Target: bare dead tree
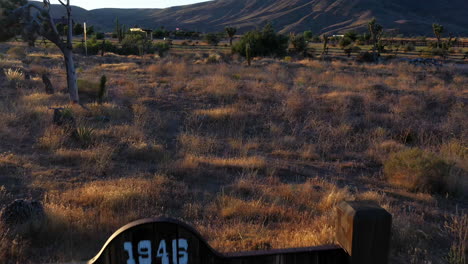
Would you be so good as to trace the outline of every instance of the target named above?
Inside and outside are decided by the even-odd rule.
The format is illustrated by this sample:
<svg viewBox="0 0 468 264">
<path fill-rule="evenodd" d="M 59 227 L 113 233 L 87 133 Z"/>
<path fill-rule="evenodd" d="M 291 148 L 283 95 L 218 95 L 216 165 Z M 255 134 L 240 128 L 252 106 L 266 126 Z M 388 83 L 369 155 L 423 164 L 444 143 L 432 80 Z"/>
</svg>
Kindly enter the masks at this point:
<svg viewBox="0 0 468 264">
<path fill-rule="evenodd" d="M 28 3 L 12 11 L 9 15 L 9 20 L 19 22 L 23 30 L 23 35 L 30 36 L 40 35 L 55 44 L 61 51 L 64 57 L 67 76 L 67 83 L 70 100 L 74 103 L 79 103 L 77 80 L 76 72 L 73 58 L 72 33 L 73 27 L 70 0 L 58 0 L 62 6 L 66 9 L 68 29 L 65 40 L 58 32 L 50 11 L 51 5 L 49 0 L 43 0 L 43 6 L 40 6 L 34 3 Z"/>
</svg>

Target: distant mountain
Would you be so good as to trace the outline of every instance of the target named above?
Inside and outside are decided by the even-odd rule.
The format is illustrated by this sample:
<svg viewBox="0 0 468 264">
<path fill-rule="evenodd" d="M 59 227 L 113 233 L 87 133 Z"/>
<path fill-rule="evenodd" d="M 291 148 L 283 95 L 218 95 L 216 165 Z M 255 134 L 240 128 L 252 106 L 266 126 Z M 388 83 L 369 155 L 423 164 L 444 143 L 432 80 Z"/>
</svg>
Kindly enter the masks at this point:
<svg viewBox="0 0 468 264">
<path fill-rule="evenodd" d="M 118 9 L 110 8 L 87 10 L 75 6 L 72 10 L 75 21 L 81 22 L 85 21 L 103 31 L 112 31 L 114 26 L 114 20 L 118 17 L 121 23 L 130 26 L 136 25 L 152 29 L 163 26 L 167 29 L 181 28 L 187 30 L 194 30 L 206 32 L 222 31 L 225 26 L 234 26 L 239 28 L 241 32 L 262 26 L 268 21 L 272 22 L 276 29 L 284 33 L 311 30 L 315 33 L 339 33 L 354 29 L 360 31 L 366 30 L 366 24 L 373 16 L 387 29 L 397 29 L 400 33 L 408 35 L 433 35 L 431 26 L 434 22 L 444 25 L 447 33 L 451 32 L 457 35 L 468 35 L 468 0 L 320 0 L 215 0 L 196 4 L 160 9 Z M 53 11 L 54 17 L 60 17 L 65 13 L 60 5 L 53 5 Z"/>
</svg>

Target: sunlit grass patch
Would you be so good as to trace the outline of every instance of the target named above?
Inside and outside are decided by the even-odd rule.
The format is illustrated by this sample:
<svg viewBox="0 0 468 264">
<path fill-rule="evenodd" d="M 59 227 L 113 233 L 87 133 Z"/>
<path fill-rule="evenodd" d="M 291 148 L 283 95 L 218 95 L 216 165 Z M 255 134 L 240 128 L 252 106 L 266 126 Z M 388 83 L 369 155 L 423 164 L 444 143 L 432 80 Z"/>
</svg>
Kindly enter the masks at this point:
<svg viewBox="0 0 468 264">
<path fill-rule="evenodd" d="M 219 147 L 216 138 L 212 137 L 204 136 L 188 133 L 181 133 L 178 137 L 178 141 L 180 149 L 183 153 L 196 155 L 198 154 L 202 155 L 206 155 L 215 151 Z"/>
<path fill-rule="evenodd" d="M 240 111 L 237 107 L 231 106 L 225 106 L 227 107 L 223 107 L 208 109 L 203 109 L 195 110 L 195 114 L 201 116 L 206 116 L 213 119 L 220 119 L 238 117 L 243 115 L 244 113 Z"/>
<path fill-rule="evenodd" d="M 102 69 L 114 71 L 127 71 L 136 69 L 138 67 L 136 63 L 116 63 L 114 64 L 101 64 L 100 66 Z"/>
<path fill-rule="evenodd" d="M 258 169 L 265 168 L 267 163 L 264 158 L 259 156 L 241 157 L 224 158 L 211 156 L 212 157 L 204 156 L 198 156 L 194 157 L 195 161 L 217 167 L 231 167 L 235 168 L 254 169 Z"/>
<path fill-rule="evenodd" d="M 217 205 L 219 208 L 219 212 L 220 216 L 226 219 L 236 219 L 241 220 L 247 222 L 272 222 L 285 221 L 290 220 L 293 216 L 292 212 L 288 208 L 282 207 L 278 205 L 265 203 L 261 199 L 255 200 L 248 200 L 248 201 L 233 197 L 223 195 L 218 198 Z"/>
</svg>

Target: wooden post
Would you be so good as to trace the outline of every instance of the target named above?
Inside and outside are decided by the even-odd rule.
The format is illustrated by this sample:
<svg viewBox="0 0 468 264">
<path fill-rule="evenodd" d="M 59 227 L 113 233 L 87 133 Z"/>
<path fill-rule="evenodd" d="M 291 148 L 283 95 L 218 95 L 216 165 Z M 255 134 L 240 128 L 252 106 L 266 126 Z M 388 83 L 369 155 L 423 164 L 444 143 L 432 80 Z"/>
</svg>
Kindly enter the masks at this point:
<svg viewBox="0 0 468 264">
<path fill-rule="evenodd" d="M 360 202 L 342 202 L 337 209 L 336 238 L 338 242 L 349 255 L 349 264 L 388 264 L 389 249 L 392 221 L 392 216 L 384 209 L 372 202 L 362 201 Z"/>
<path fill-rule="evenodd" d="M 86 22 L 84 22 L 84 40 L 85 52 L 85 56 L 87 56 L 87 31 Z"/>
</svg>

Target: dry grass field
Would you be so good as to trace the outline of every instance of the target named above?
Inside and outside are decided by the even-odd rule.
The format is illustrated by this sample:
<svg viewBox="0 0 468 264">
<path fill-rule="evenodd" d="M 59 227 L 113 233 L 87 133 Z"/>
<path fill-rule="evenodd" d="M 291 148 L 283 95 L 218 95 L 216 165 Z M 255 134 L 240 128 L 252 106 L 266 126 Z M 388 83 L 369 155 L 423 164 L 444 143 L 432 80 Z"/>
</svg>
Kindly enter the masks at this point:
<svg viewBox="0 0 468 264">
<path fill-rule="evenodd" d="M 62 59 L 56 50 L 25 48 L 25 54 L 8 52 L 12 45 L 1 44 L 0 60 L 0 208 L 20 197 L 42 201 L 48 217 L 39 231 L 11 237 L 0 231 L 0 263 L 41 263 L 83 261 L 93 257 L 112 233 L 126 223 L 141 218 L 161 216 L 175 217 L 194 225 L 214 248 L 224 252 L 319 245 L 334 243 L 334 206 L 342 200 L 374 200 L 393 214 L 393 225 L 391 263 L 466 263 L 468 222 L 468 68 L 462 66 L 424 67 L 396 62 L 385 64 L 359 64 L 353 61 L 340 61 L 257 59 L 248 68 L 243 60 L 235 56 L 196 53 L 174 54 L 161 58 L 150 55 L 141 57 L 107 54 L 103 57 L 76 57 L 83 106 L 69 105 Z M 75 120 L 76 128 L 54 125 L 53 107 L 63 107 Z M 104 103 L 97 104 L 95 84 L 106 74 L 108 91 Z M 47 72 L 59 92 L 46 95 L 40 75 Z"/>
</svg>

